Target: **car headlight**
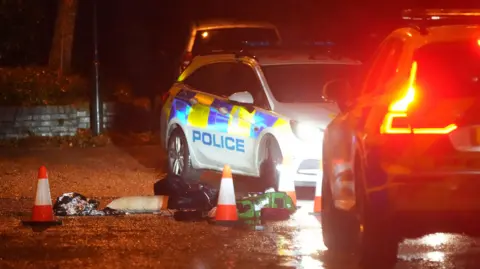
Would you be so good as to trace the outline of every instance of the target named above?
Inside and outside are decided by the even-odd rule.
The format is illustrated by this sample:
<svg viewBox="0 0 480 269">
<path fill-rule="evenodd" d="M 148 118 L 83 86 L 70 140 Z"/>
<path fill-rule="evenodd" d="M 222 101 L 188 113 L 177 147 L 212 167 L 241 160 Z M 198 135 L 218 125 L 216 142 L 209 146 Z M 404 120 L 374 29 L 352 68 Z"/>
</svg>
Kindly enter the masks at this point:
<svg viewBox="0 0 480 269">
<path fill-rule="evenodd" d="M 291 126 L 294 134 L 300 139 L 304 141 L 322 141 L 323 139 L 323 130 L 315 126 L 308 124 L 304 123 L 300 123 L 296 121 L 291 121 Z"/>
</svg>

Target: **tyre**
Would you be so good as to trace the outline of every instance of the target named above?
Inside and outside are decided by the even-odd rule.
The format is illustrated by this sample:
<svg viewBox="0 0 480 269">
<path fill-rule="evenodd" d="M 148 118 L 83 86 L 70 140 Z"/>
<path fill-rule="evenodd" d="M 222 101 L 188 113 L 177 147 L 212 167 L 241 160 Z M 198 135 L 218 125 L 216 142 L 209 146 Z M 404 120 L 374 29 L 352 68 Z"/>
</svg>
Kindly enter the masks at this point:
<svg viewBox="0 0 480 269">
<path fill-rule="evenodd" d="M 260 167 L 260 179 L 261 177 L 263 192 L 267 189 L 272 188 L 276 191 L 278 191 L 279 181 L 280 174 L 277 168 L 277 165 L 282 163 L 282 157 L 279 145 L 273 138 L 269 138 L 266 142 L 265 153 L 266 155 Z"/>
<path fill-rule="evenodd" d="M 322 183 L 322 213 L 321 220 L 323 237 L 324 243 L 328 250 L 334 252 L 354 253 L 359 243 L 360 224 L 356 216 L 351 212 L 341 211 L 335 207 L 330 185 L 331 170 L 329 165 L 325 165 L 328 169 L 324 169 Z"/>
<path fill-rule="evenodd" d="M 184 178 L 185 182 L 198 181 L 200 178 L 201 172 L 193 168 L 191 164 L 191 159 L 187 142 L 186 138 L 182 130 L 178 128 L 176 128 L 169 137 L 168 142 L 167 154 L 168 168 L 168 173 Z"/>
<path fill-rule="evenodd" d="M 356 201 L 356 214 L 362 229 L 359 230 L 359 242 L 357 252 L 360 259 L 360 267 L 365 269 L 372 268 L 392 268 L 397 264 L 398 245 L 400 240 L 395 233 L 393 224 L 387 216 L 380 215 L 373 210 L 369 204 L 363 184 L 365 175 L 362 164 L 359 161 L 355 163 L 355 168 L 354 172 L 356 177 L 360 177 L 355 181 Z"/>
<path fill-rule="evenodd" d="M 347 254 L 355 253 L 359 258 L 361 268 L 383 268 L 387 269 L 395 266 L 397 259 L 398 245 L 399 241 L 396 236 L 392 233 L 391 227 L 386 220 L 374 214 L 368 205 L 364 189 L 362 185 L 356 182 L 362 183 L 361 179 L 355 181 L 357 198 L 356 205 L 353 210 L 347 212 L 337 209 L 334 205 L 334 200 L 330 186 L 331 166 L 326 158 L 323 182 L 322 183 L 322 215 L 321 219 L 324 244 L 329 251 Z M 363 172 L 362 168 L 356 163 L 353 176 L 362 176 Z"/>
</svg>

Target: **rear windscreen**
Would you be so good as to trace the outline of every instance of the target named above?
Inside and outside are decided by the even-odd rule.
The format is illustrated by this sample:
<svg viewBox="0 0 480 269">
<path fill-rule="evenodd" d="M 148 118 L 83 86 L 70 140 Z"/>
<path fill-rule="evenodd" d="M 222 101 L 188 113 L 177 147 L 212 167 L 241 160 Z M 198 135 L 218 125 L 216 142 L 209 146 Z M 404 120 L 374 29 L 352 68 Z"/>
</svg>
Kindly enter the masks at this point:
<svg viewBox="0 0 480 269">
<path fill-rule="evenodd" d="M 414 58 L 417 62 L 418 66 L 416 80 L 416 86 L 423 96 L 427 98 L 455 98 L 475 96 L 480 95 L 480 46 L 476 39 L 471 41 L 449 42 L 429 44 L 422 47 L 416 51 Z"/>
<path fill-rule="evenodd" d="M 209 52 L 217 50 L 237 50 L 247 47 L 245 46 L 259 47 L 272 46 L 276 45 L 279 41 L 276 30 L 269 28 L 227 28 L 225 29 L 216 29 L 197 32 L 192 51 L 194 55 L 205 52 Z"/>
</svg>

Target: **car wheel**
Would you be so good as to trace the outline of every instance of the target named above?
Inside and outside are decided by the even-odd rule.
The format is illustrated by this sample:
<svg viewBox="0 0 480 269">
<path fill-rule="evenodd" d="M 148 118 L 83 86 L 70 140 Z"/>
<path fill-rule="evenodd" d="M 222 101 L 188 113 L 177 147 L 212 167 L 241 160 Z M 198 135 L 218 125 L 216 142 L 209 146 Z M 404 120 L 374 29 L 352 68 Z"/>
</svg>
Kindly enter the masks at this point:
<svg viewBox="0 0 480 269">
<path fill-rule="evenodd" d="M 184 134 L 181 129 L 177 128 L 172 133 L 169 138 L 168 143 L 168 171 L 170 174 L 178 176 L 184 179 L 186 182 L 191 181 L 195 181 L 199 180 L 201 173 L 197 170 L 192 167 L 190 155 L 186 138 Z"/>
<path fill-rule="evenodd" d="M 356 198 L 356 208 L 357 218 L 360 222 L 358 252 L 360 259 L 360 264 L 361 268 L 393 268 L 397 262 L 398 246 L 400 240 L 394 232 L 393 225 L 387 217 L 379 214 L 372 209 L 369 205 L 363 184 L 365 175 L 361 162 L 357 161 L 355 164 L 355 168 L 354 172 L 356 177 L 359 177 L 355 184 Z"/>
<path fill-rule="evenodd" d="M 321 219 L 324 244 L 330 251 L 343 253 L 347 254 L 356 253 L 360 260 L 360 264 L 362 268 L 389 268 L 394 266 L 397 260 L 398 244 L 398 240 L 392 232 L 387 222 L 373 214 L 366 202 L 364 189 L 360 184 L 356 184 L 356 193 L 357 199 L 355 208 L 351 211 L 344 211 L 337 209 L 334 205 L 334 200 L 330 186 L 331 166 L 327 158 L 325 165 L 323 182 L 322 183 L 322 215 Z M 363 174 L 361 169 L 356 164 L 355 172 L 355 176 L 359 176 Z"/>
<path fill-rule="evenodd" d="M 272 188 L 278 192 L 279 180 L 280 175 L 277 167 L 278 164 L 281 164 L 282 160 L 282 156 L 277 142 L 273 139 L 268 139 L 266 142 L 266 147 L 265 149 L 266 155 L 260 167 L 260 177 L 262 181 L 263 191 L 267 189 Z"/>
<path fill-rule="evenodd" d="M 360 224 L 356 216 L 351 212 L 347 212 L 340 210 L 335 207 L 332 193 L 330 185 L 331 171 L 331 166 L 329 165 L 327 160 L 325 160 L 325 168 L 323 173 L 322 186 L 322 215 L 321 219 L 323 238 L 325 246 L 327 247 L 329 251 L 338 252 L 354 252 L 358 243 L 358 238 L 360 230 Z"/>
</svg>

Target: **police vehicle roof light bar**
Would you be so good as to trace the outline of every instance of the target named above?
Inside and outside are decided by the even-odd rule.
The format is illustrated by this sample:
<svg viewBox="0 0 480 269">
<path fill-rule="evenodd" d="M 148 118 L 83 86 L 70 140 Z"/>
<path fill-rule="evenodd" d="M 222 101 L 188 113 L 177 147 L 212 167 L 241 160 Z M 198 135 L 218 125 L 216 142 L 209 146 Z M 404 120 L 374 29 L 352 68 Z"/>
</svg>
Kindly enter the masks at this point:
<svg viewBox="0 0 480 269">
<path fill-rule="evenodd" d="M 456 10 L 444 9 L 428 9 L 422 10 L 408 9 L 402 11 L 402 18 L 405 20 L 434 20 L 460 18 L 464 18 L 473 17 L 480 18 L 480 9 L 460 9 Z"/>
<path fill-rule="evenodd" d="M 255 57 L 251 52 L 250 54 L 247 50 L 241 49 L 237 50 L 224 50 L 208 51 L 200 53 L 199 52 L 199 56 L 217 55 L 228 54 L 234 54 L 236 58 L 241 57 Z"/>
<path fill-rule="evenodd" d="M 480 24 L 480 9 L 411 9 L 406 9 L 408 10 L 403 10 L 401 15 L 403 20 L 412 22 L 411 26 L 419 30 L 423 34 L 428 34 L 427 27 L 432 26 L 463 24 Z"/>
</svg>

